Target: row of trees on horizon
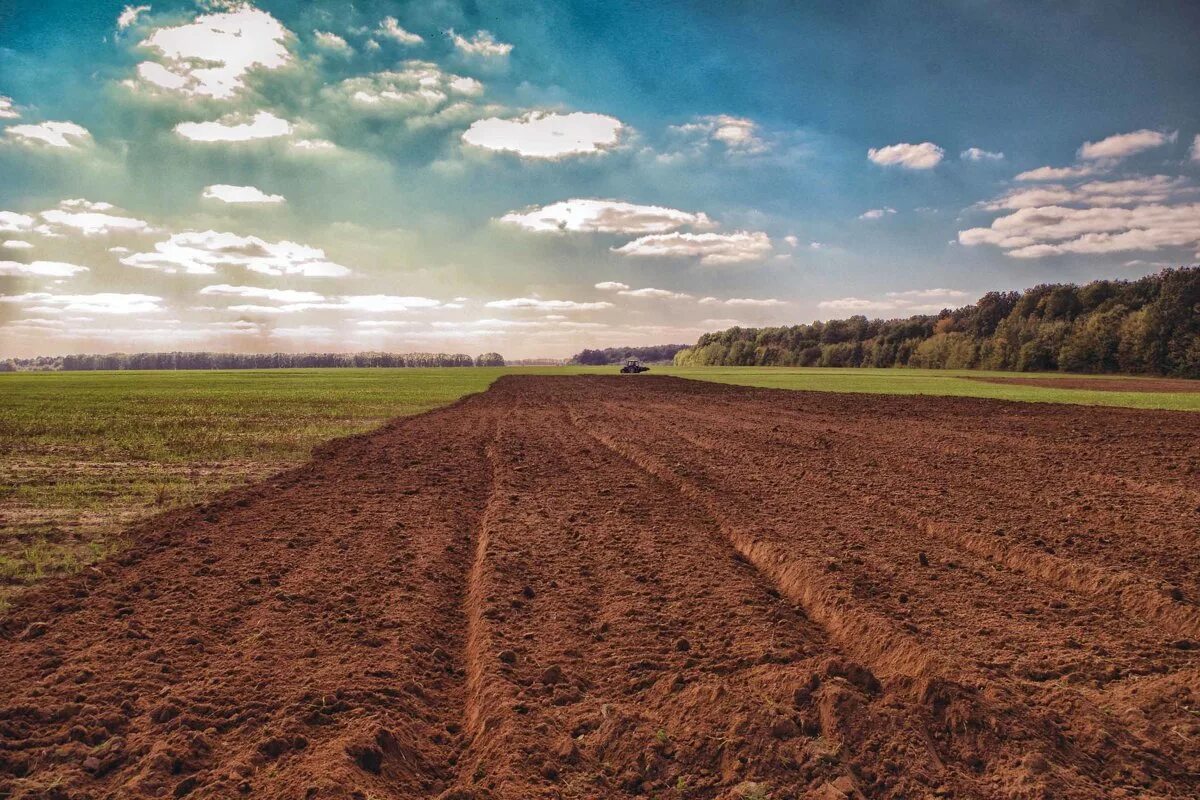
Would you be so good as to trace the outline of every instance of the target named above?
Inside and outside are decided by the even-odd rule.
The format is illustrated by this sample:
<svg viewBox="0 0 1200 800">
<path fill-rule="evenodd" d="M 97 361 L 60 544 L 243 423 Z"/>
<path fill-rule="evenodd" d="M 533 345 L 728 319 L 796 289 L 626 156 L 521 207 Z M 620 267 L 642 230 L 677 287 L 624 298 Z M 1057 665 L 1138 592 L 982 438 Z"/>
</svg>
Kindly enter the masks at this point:
<svg viewBox="0 0 1200 800">
<path fill-rule="evenodd" d="M 1022 292 L 988 292 L 975 304 L 930 315 L 916 315 L 904 319 L 872 320 L 862 316 L 784 327 L 730 329 L 702 335 L 696 345 L 678 352 L 673 362 L 679 366 L 730 366 L 917 367 L 932 368 L 1148 374 L 1200 378 L 1200 267 L 1180 267 L 1134 280 L 1099 280 L 1084 284 L 1043 284 Z"/>
<path fill-rule="evenodd" d="M 585 365 L 606 365 L 622 363 L 627 359 L 632 358 L 647 362 L 671 362 L 679 351 L 689 347 L 684 344 L 632 347 L 612 347 L 601 349 L 585 349 L 571 358 L 570 363 Z"/>
<path fill-rule="evenodd" d="M 162 352 L 125 354 L 48 356 L 0 361 L 0 371 L 172 370 L 257 369 L 335 367 L 355 368 L 374 367 L 504 367 L 506 361 L 499 353 L 491 352 L 472 357 L 466 354 L 361 352 L 357 353 L 296 353 L 246 354 L 206 352 Z"/>
</svg>

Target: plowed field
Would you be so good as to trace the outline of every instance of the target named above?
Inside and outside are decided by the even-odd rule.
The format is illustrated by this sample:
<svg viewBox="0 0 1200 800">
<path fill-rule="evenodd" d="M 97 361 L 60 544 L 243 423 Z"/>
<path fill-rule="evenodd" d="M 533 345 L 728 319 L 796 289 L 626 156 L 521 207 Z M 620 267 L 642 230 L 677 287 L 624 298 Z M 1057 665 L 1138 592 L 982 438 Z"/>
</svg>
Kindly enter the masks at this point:
<svg viewBox="0 0 1200 800">
<path fill-rule="evenodd" d="M 135 546 L 114 560 L 31 590 L 0 620 L 0 798 L 627 798 L 1195 798 L 1200 786 L 1200 415 L 942 398 L 789 392 L 640 377 L 509 377 L 454 405 L 326 446 L 311 463 L 203 506 L 158 517 L 129 532 Z"/>
</svg>

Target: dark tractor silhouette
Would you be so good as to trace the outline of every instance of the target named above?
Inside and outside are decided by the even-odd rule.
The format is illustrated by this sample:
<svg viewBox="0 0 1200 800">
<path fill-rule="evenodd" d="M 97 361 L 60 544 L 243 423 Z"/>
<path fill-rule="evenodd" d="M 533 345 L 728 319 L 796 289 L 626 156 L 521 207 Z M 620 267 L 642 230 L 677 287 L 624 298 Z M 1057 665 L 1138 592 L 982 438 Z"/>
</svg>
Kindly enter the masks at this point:
<svg viewBox="0 0 1200 800">
<path fill-rule="evenodd" d="M 637 374 L 647 371 L 651 368 L 642 365 L 638 359 L 627 359 L 624 366 L 619 371 L 623 374 Z"/>
</svg>

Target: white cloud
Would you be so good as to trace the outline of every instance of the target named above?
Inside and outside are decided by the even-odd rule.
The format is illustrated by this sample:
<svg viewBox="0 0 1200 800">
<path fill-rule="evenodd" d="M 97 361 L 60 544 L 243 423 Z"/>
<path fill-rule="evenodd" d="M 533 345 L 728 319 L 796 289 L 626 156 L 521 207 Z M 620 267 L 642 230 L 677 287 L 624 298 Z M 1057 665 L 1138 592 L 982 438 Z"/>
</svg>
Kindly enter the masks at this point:
<svg viewBox="0 0 1200 800">
<path fill-rule="evenodd" d="M 635 290 L 629 289 L 624 289 L 617 292 L 620 295 L 638 298 L 665 299 L 692 299 L 692 295 L 685 293 L 647 287 Z"/>
<path fill-rule="evenodd" d="M 614 291 L 627 290 L 631 288 L 629 285 L 621 282 L 611 281 L 605 281 L 594 284 L 594 288 L 606 291 Z"/>
<path fill-rule="evenodd" d="M 192 23 L 156 29 L 141 45 L 157 52 L 162 60 L 160 69 L 139 66 L 139 77 L 157 86 L 185 94 L 223 99 L 230 99 L 244 88 L 246 75 L 254 68 L 271 70 L 284 66 L 292 59 L 285 43 L 290 33 L 272 14 L 243 3 L 223 12 L 199 16 Z"/>
<path fill-rule="evenodd" d="M 520 117 L 509 120 L 492 117 L 474 122 L 462 136 L 463 142 L 487 150 L 510 152 L 526 158 L 555 158 L 604 152 L 617 145 L 625 126 L 616 118 L 602 114 L 579 112 L 564 114 L 536 111 L 531 111 Z"/>
<path fill-rule="evenodd" d="M 620 255 L 646 257 L 697 257 L 704 265 L 721 265 L 751 262 L 764 258 L 771 251 L 771 243 L 767 233 L 739 231 L 731 234 L 705 233 L 672 233 L 643 236 L 612 250 Z"/>
<path fill-rule="evenodd" d="M 21 144 L 48 146 L 57 148 L 72 149 L 91 142 L 91 133 L 85 128 L 70 121 L 48 121 L 37 124 L 12 125 L 4 130 L 9 139 Z"/>
<path fill-rule="evenodd" d="M 765 152 L 770 148 L 760 135 L 758 124 L 751 119 L 724 115 L 699 116 L 689 123 L 670 127 L 670 132 L 689 138 L 700 139 L 703 144 L 710 140 L 720 142 L 731 154 L 757 154 Z"/>
<path fill-rule="evenodd" d="M 514 224 L 533 232 L 593 232 L 634 234 L 666 232 L 685 226 L 704 229 L 712 226 L 712 221 L 702 212 L 692 213 L 660 206 L 638 205 L 622 201 L 599 199 L 570 199 L 539 208 L 534 208 L 521 212 L 511 212 L 500 218 L 501 222 Z"/>
<path fill-rule="evenodd" d="M 20 117 L 20 113 L 15 110 L 13 102 L 11 98 L 7 96 L 0 95 L 0 119 L 15 119 Z"/>
<path fill-rule="evenodd" d="M 81 272 L 88 271 L 88 267 L 74 265 L 68 263 L 48 261 L 37 261 L 27 264 L 17 262 L 0 260 L 0 275 L 13 276 L 38 276 L 69 277 Z"/>
<path fill-rule="evenodd" d="M 1073 187 L 1055 184 L 1015 189 L 994 200 L 985 203 L 981 206 L 990 210 L 1012 209 L 1056 205 L 1072 205 L 1111 206 L 1153 202 L 1162 202 L 1187 193 L 1193 193 L 1197 190 L 1182 178 L 1173 178 L 1163 175 L 1156 175 L 1111 181 L 1092 181 Z"/>
<path fill-rule="evenodd" d="M 247 286 L 238 286 L 226 284 L 217 284 L 204 287 L 198 291 L 200 295 L 261 299 L 283 303 L 320 303 L 325 302 L 325 297 L 319 293 L 308 291 L 289 290 Z"/>
<path fill-rule="evenodd" d="M 976 147 L 970 147 L 960 153 L 960 159 L 977 162 L 984 161 L 996 161 L 1003 160 L 1005 156 L 1003 152 L 997 152 L 989 151 Z"/>
<path fill-rule="evenodd" d="M 1200 161 L 1200 134 L 1198 134 L 1194 137 L 1190 152 L 1191 161 Z"/>
<path fill-rule="evenodd" d="M 9 211 L 0 211 L 0 232 L 23 232 L 32 230 L 36 220 L 31 216 Z"/>
<path fill-rule="evenodd" d="M 241 186 L 221 184 L 216 184 L 205 187 L 202 196 L 207 199 L 214 199 L 229 204 L 280 204 L 286 202 L 286 198 L 281 195 L 266 193 L 254 186 Z"/>
<path fill-rule="evenodd" d="M 710 306 L 717 305 L 735 307 L 760 307 L 765 308 L 782 306 L 787 304 L 786 301 L 772 298 L 759 299 L 753 298 L 739 298 L 719 299 L 711 296 L 702 298 L 697 302 L 701 305 Z"/>
<path fill-rule="evenodd" d="M 886 293 L 887 297 L 891 298 L 915 300 L 918 299 L 962 299 L 968 297 L 968 293 L 963 291 L 945 288 L 933 288 L 929 289 L 919 289 L 896 292 L 890 292 Z"/>
<path fill-rule="evenodd" d="M 330 141 L 321 139 L 301 139 L 292 141 L 290 145 L 292 149 L 308 153 L 329 153 L 337 150 L 337 145 Z"/>
<path fill-rule="evenodd" d="M 1089 254 L 1134 251 L 1152 251 L 1167 247 L 1193 247 L 1200 244 L 1200 202 L 1173 206 L 1160 204 L 1137 205 L 1131 208 L 1108 207 L 1074 208 L 1055 206 L 1021 208 L 995 220 L 986 228 L 974 228 L 958 232 L 958 242 L 968 246 L 988 244 L 1003 248 L 1010 257 L 1035 258 L 1066 253 Z"/>
<path fill-rule="evenodd" d="M 411 59 L 403 63 L 398 70 L 386 71 L 349 78 L 325 91 L 325 95 L 345 100 L 358 111 L 392 115 L 428 114 L 440 109 L 447 113 L 466 114 L 473 111 L 474 106 L 464 103 L 464 98 L 474 98 L 483 92 L 483 84 L 475 79 L 444 72 L 435 63 Z"/>
<path fill-rule="evenodd" d="M 788 235 L 784 237 L 785 244 L 786 242 L 790 247 L 794 248 L 798 246 L 799 240 L 797 236 L 793 235 Z"/>
<path fill-rule="evenodd" d="M 0 246 L 10 249 L 32 249 L 33 245 L 27 241 L 10 239 L 0 242 Z"/>
<path fill-rule="evenodd" d="M 1097 142 L 1086 142 L 1079 150 L 1078 155 L 1083 160 L 1118 159 L 1161 146 L 1176 140 L 1177 132 L 1167 133 L 1146 129 L 1142 129 L 1134 132 L 1110 136 Z"/>
<path fill-rule="evenodd" d="M 132 293 L 106 293 L 67 295 L 61 295 L 46 293 L 27 293 L 19 295 L 0 296 L 0 302 L 20 304 L 28 306 L 42 313 L 58 313 L 67 312 L 109 314 L 115 315 L 152 313 L 164 310 L 161 305 L 162 297 Z"/>
<path fill-rule="evenodd" d="M 121 259 L 121 263 L 135 267 L 193 274 L 213 274 L 218 267 L 241 267 L 251 271 L 269 275 L 299 275 L 311 277 L 340 277 L 350 273 L 350 269 L 327 260 L 324 250 L 289 241 L 269 242 L 255 236 L 241 236 L 231 233 L 208 230 L 172 234 L 168 240 L 156 243 L 153 252 L 134 253 Z"/>
<path fill-rule="evenodd" d="M 242 115 L 228 115 L 216 121 L 178 123 L 174 129 L 177 134 L 189 140 L 205 142 L 239 142 L 259 139 L 272 138 L 291 135 L 293 128 L 291 123 L 269 112 L 259 110 L 248 120 Z"/>
<path fill-rule="evenodd" d="M 886 207 L 879 209 L 870 209 L 859 216 L 859 220 L 875 220 L 883 218 L 886 215 L 897 213 L 895 209 L 890 207 Z"/>
<path fill-rule="evenodd" d="M 353 53 L 353 49 L 344 38 L 334 33 L 314 30 L 313 35 L 316 46 L 322 49 L 333 53 L 342 54 L 348 54 Z"/>
<path fill-rule="evenodd" d="M 919 144 L 900 143 L 879 148 L 872 148 L 868 150 L 868 159 L 877 164 L 885 166 L 900 166 L 907 169 L 919 170 L 930 169 L 936 166 L 942 161 L 945 151 L 940 147 L 930 142 L 924 142 Z"/>
<path fill-rule="evenodd" d="M 523 297 L 492 301 L 485 304 L 489 308 L 555 311 L 600 310 L 614 307 L 612 303 L 606 301 L 594 302 L 581 302 L 566 300 L 546 300 L 539 298 L 533 298 Z"/>
<path fill-rule="evenodd" d="M 378 28 L 379 35 L 392 39 L 402 44 L 409 45 L 421 44 L 424 41 L 422 37 L 416 34 L 406 30 L 400 26 L 397 19 L 393 17 L 385 17 L 381 22 Z"/>
<path fill-rule="evenodd" d="M 109 234 L 119 232 L 143 233 L 152 231 L 152 226 L 144 220 L 132 217 L 107 213 L 115 209 L 111 204 L 102 202 L 93 202 L 82 199 L 72 199 L 62 201 L 59 208 L 41 212 L 40 216 L 52 228 L 68 228 L 88 236 Z"/>
<path fill-rule="evenodd" d="M 1045 166 L 1020 173 L 1014 178 L 1019 181 L 1035 181 L 1062 180 L 1093 175 L 1100 170 L 1101 164 L 1089 164 L 1085 165 L 1062 167 L 1055 167 Z"/>
<path fill-rule="evenodd" d="M 482 29 L 469 39 L 458 34 L 451 28 L 446 33 L 457 49 L 462 52 L 470 55 L 496 58 L 506 56 L 513 50 L 513 45 L 496 40 L 492 33 Z"/>
<path fill-rule="evenodd" d="M 134 25 L 142 13 L 151 10 L 151 6 L 147 5 L 134 6 L 126 5 L 118 17 L 117 24 L 118 30 L 125 30 Z"/>
</svg>

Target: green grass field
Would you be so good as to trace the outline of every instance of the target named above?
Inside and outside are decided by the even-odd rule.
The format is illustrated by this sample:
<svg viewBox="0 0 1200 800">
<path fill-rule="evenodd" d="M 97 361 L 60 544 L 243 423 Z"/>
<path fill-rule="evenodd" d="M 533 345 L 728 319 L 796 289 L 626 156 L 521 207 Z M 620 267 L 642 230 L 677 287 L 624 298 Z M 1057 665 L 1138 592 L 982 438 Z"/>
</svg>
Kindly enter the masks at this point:
<svg viewBox="0 0 1200 800">
<path fill-rule="evenodd" d="M 1021 373 L 966 370 L 737 367 L 711 367 L 681 368 L 669 367 L 656 372 L 688 378 L 759 387 L 798 390 L 884 394 L 958 396 L 1029 402 L 1058 403 L 1183 411 L 1200 411 L 1200 392 L 1158 392 L 1064 389 L 985 382 L 979 378 L 1023 378 L 1119 381 L 1135 381 L 1139 379 L 1120 376 L 1090 376 L 1055 373 Z"/>
<path fill-rule="evenodd" d="M 371 429 L 396 416 L 423 412 L 482 390 L 502 374 L 616 374 L 616 368 L 558 368 L 382 369 L 338 369 L 235 371 L 20 373 L 0 375 L 0 605 L 15 591 L 48 574 L 75 570 L 121 547 L 121 530 L 132 522 L 172 506 L 200 501 L 226 488 L 263 477 L 306 460 L 314 444 Z M 652 373 L 771 388 L 901 394 L 957 395 L 1037 402 L 1057 402 L 1200 411 L 1200 393 L 1115 392 L 994 384 L 967 378 L 1013 374 L 922 370 L 655 367 Z"/>
</svg>

